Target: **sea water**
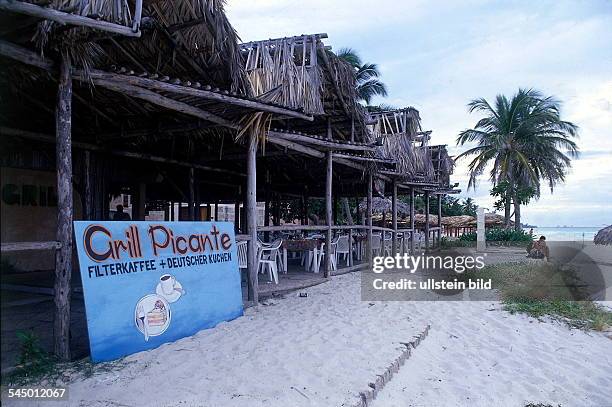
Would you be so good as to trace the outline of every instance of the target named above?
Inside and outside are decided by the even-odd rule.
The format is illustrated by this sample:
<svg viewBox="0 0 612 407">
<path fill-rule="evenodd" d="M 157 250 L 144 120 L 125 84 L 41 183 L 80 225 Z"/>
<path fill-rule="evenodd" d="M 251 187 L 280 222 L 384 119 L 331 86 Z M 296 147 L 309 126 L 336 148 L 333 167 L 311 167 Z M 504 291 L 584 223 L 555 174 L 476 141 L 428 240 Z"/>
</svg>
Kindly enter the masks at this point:
<svg viewBox="0 0 612 407">
<path fill-rule="evenodd" d="M 603 227 L 540 227 L 534 228 L 533 233 L 536 238 L 542 235 L 544 235 L 548 241 L 560 241 L 593 242 L 594 237 L 600 228 L 604 228 Z M 529 231 L 529 228 L 525 228 L 526 231 Z"/>
</svg>

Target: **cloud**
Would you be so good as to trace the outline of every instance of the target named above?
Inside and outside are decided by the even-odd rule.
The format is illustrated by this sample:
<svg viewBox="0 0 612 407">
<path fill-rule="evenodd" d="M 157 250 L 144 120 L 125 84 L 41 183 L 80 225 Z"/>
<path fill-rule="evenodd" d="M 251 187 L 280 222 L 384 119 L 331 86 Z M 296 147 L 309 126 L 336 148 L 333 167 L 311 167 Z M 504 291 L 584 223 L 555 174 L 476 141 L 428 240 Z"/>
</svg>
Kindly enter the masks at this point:
<svg viewBox="0 0 612 407">
<path fill-rule="evenodd" d="M 547 191 L 523 210 L 525 221 L 540 225 L 573 224 L 586 226 L 612 222 L 611 194 L 612 164 L 612 6 L 608 0 L 581 2 L 562 0 L 495 2 L 480 0 L 458 2 L 415 0 L 405 1 L 381 0 L 374 3 L 363 0 L 300 0 L 272 0 L 244 1 L 232 0 L 227 4 L 230 20 L 244 40 L 325 32 L 331 37 L 326 42 L 335 48 L 351 46 L 359 52 L 364 60 L 378 63 L 389 89 L 389 98 L 375 100 L 400 107 L 413 106 L 420 110 L 424 129 L 433 130 L 433 144 L 447 144 L 452 155 L 457 155 L 466 148 L 455 146 L 456 135 L 462 130 L 474 126 L 479 116 L 467 113 L 466 104 L 475 97 L 493 98 L 497 93 L 512 94 L 520 87 L 534 87 L 563 101 L 562 117 L 580 126 L 579 146 L 584 153 L 574 163 L 565 185 L 557 187 L 552 195 Z M 484 176 L 475 190 L 467 191 L 467 162 L 459 162 L 453 179 L 461 183 L 462 197 L 471 196 L 482 206 L 492 207 L 493 199 L 488 195 L 491 187 Z"/>
</svg>

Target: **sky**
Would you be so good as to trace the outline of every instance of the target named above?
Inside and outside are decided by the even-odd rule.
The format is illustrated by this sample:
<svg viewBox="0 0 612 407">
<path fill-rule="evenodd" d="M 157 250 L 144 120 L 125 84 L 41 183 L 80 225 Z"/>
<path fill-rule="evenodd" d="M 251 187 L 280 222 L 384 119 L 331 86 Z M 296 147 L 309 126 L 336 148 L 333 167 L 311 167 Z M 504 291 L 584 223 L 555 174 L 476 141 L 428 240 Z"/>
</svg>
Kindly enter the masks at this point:
<svg viewBox="0 0 612 407">
<path fill-rule="evenodd" d="M 482 97 L 491 100 L 498 94 L 513 95 L 519 87 L 537 89 L 562 101 L 562 119 L 572 121 L 580 127 L 578 143 L 582 154 L 573 164 L 565 184 L 556 188 L 552 194 L 546 189 L 540 198 L 522 209 L 523 222 L 541 226 L 600 226 L 612 224 L 612 0 L 571 0 L 505 1 L 464 0 L 460 2 L 423 0 L 378 0 L 374 2 L 359 0 L 227 0 L 228 17 L 244 41 L 326 32 L 329 38 L 324 42 L 335 50 L 345 47 L 355 48 L 364 61 L 378 63 L 389 92 L 388 98 L 374 100 L 399 107 L 412 106 L 419 109 L 424 130 L 433 130 L 432 144 L 448 144 L 451 155 L 457 155 L 468 147 L 456 147 L 455 139 L 460 131 L 474 126 L 480 116 L 468 113 L 466 106 L 471 99 Z M 462 189 L 461 198 L 472 196 L 479 205 L 492 210 L 493 200 L 489 195 L 491 184 L 483 177 L 475 189 L 467 189 L 467 163 L 459 161 L 452 178 Z"/>
</svg>

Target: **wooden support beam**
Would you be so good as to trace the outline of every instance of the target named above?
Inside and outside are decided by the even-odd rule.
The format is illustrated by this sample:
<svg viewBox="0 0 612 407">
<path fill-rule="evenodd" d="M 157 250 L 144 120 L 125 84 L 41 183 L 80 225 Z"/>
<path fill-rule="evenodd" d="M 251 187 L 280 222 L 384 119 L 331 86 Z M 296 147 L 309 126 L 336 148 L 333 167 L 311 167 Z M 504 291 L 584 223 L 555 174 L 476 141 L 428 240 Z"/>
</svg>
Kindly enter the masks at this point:
<svg viewBox="0 0 612 407">
<path fill-rule="evenodd" d="M 394 257 L 397 253 L 397 236 L 398 230 L 397 223 L 397 183 L 394 179 L 392 182 L 392 228 L 394 231 L 392 237 L 392 254 Z"/>
<path fill-rule="evenodd" d="M 327 227 L 326 234 L 326 240 L 324 254 L 325 252 L 325 262 L 324 277 L 329 277 L 331 270 L 331 260 L 332 252 L 331 248 L 332 236 L 332 227 L 333 223 L 332 212 L 332 205 L 333 201 L 332 192 L 333 166 L 333 159 L 331 151 L 327 151 L 326 170 L 326 194 L 325 198 L 326 210 L 326 223 Z"/>
<path fill-rule="evenodd" d="M 162 107 L 196 117 L 233 129 L 239 129 L 238 125 L 228 120 L 221 117 L 180 101 L 169 98 L 147 89 L 115 81 L 111 81 L 103 79 L 93 79 L 94 84 L 117 92 L 126 94 L 131 97 L 140 99 Z"/>
<path fill-rule="evenodd" d="M 245 173 L 238 172 L 231 170 L 203 165 L 197 163 L 172 159 L 148 154 L 109 149 L 93 144 L 78 142 L 73 142 L 71 147 L 86 150 L 103 152 L 112 155 L 156 162 L 171 164 L 186 167 L 191 167 L 206 171 L 222 173 L 226 175 L 233 175 L 241 177 L 246 177 Z M 7 136 L 19 137 L 51 143 L 55 143 L 55 137 L 46 134 L 27 131 L 0 126 L 0 135 Z"/>
<path fill-rule="evenodd" d="M 430 218 L 429 213 L 430 199 L 430 195 L 428 191 L 425 191 L 425 243 L 425 247 L 426 251 L 429 250 L 429 237 L 430 227 L 429 222 Z"/>
<path fill-rule="evenodd" d="M 87 17 L 75 14 L 68 13 L 60 11 L 54 9 L 20 1 L 0 0 L 0 10 L 5 10 L 11 12 L 28 15 L 57 22 L 63 25 L 67 24 L 86 27 L 131 37 L 140 37 L 142 33 L 138 30 L 134 31 L 133 28 L 101 20 L 97 20 Z"/>
<path fill-rule="evenodd" d="M 232 95 L 227 95 L 221 92 L 190 87 L 137 76 L 121 74 L 96 70 L 91 70 L 90 77 L 94 79 L 114 81 L 119 83 L 151 89 L 173 93 L 178 95 L 191 96 L 225 103 L 248 108 L 259 111 L 263 111 L 277 114 L 288 117 L 297 118 L 309 121 L 313 121 L 313 117 L 309 115 L 290 109 Z"/>
<path fill-rule="evenodd" d="M 437 224 L 438 228 L 438 248 L 441 248 L 442 226 L 442 206 L 443 196 L 442 194 L 438 194 L 438 220 Z"/>
<path fill-rule="evenodd" d="M 247 178 L 246 204 L 247 218 L 247 233 L 251 239 L 248 241 L 247 252 L 248 288 L 248 300 L 257 305 L 258 301 L 258 287 L 257 230 L 257 204 L 256 191 L 257 187 L 256 182 L 256 160 L 258 139 L 256 132 L 251 132 L 248 136 Z"/>
<path fill-rule="evenodd" d="M 270 130 L 267 134 L 274 138 L 280 138 L 286 140 L 293 141 L 306 144 L 315 145 L 326 149 L 339 150 L 362 151 L 367 151 L 372 152 L 376 150 L 375 146 L 360 143 L 356 144 L 351 144 L 332 140 L 330 137 L 331 132 L 328 131 L 327 135 L 327 139 L 300 134 Z"/>
<path fill-rule="evenodd" d="M 188 178 L 189 192 L 188 199 L 189 197 L 188 206 L 188 215 L 190 221 L 195 221 L 195 206 L 194 208 L 195 202 L 195 171 L 193 167 L 189 169 Z"/>
<path fill-rule="evenodd" d="M 319 151 L 313 148 L 305 146 L 289 141 L 281 139 L 271 138 L 267 137 L 267 141 L 273 144 L 275 144 L 285 148 L 318 158 L 325 158 L 325 153 Z"/>
<path fill-rule="evenodd" d="M 2 253 L 19 251 L 42 250 L 56 250 L 61 248 L 61 243 L 57 241 L 42 241 L 38 242 L 13 242 L 1 243 L 0 248 L 0 252 Z"/>
<path fill-rule="evenodd" d="M 372 215 L 373 217 L 372 209 L 373 179 L 372 174 L 368 171 L 367 178 L 367 188 L 366 207 L 367 237 L 366 253 L 367 257 L 368 264 L 372 267 Z"/>
<path fill-rule="evenodd" d="M 61 54 L 61 60 L 56 112 L 56 135 L 57 205 L 58 211 L 56 240 L 62 245 L 56 253 L 54 291 L 55 314 L 54 319 L 54 354 L 61 360 L 70 361 L 70 301 L 71 287 L 73 243 L 72 235 L 73 207 L 72 168 L 71 133 L 72 105 L 72 89 L 71 60 L 67 49 L 62 49 Z"/>
<path fill-rule="evenodd" d="M 414 188 L 411 187 L 410 190 L 410 229 L 412 230 L 411 234 L 410 247 L 410 254 L 414 256 L 414 249 L 415 227 L 415 197 Z"/>
</svg>

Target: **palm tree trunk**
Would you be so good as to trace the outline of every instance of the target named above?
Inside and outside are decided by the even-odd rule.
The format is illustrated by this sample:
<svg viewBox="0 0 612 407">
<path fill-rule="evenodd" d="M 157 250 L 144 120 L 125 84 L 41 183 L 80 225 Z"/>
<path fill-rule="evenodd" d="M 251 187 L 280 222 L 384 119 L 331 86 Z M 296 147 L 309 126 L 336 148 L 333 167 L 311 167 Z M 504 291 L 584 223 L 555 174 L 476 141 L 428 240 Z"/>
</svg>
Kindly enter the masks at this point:
<svg viewBox="0 0 612 407">
<path fill-rule="evenodd" d="M 515 212 L 514 210 L 515 223 L 514 228 L 517 232 L 521 230 L 521 218 L 520 205 L 518 197 L 518 194 L 514 194 L 514 204 Z"/>
<path fill-rule="evenodd" d="M 350 210 L 348 198 L 345 197 L 341 199 L 341 204 L 346 215 L 346 217 L 348 225 L 353 225 L 354 223 L 352 215 Z"/>
<path fill-rule="evenodd" d="M 506 229 L 510 228 L 510 220 L 511 216 L 510 212 L 511 210 L 511 200 L 509 196 L 507 196 L 505 200 L 504 207 L 504 228 Z"/>
</svg>

